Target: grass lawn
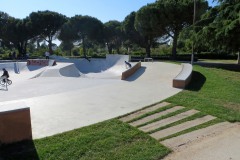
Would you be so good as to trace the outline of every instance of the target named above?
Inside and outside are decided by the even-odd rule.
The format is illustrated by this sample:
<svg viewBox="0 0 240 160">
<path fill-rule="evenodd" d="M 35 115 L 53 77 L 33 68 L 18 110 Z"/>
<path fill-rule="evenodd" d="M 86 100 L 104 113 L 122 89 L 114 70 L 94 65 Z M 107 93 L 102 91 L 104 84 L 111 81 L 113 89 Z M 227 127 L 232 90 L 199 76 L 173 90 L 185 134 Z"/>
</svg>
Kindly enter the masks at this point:
<svg viewBox="0 0 240 160">
<path fill-rule="evenodd" d="M 10 145 L 0 145 L 0 160 L 11 159 L 38 160 L 36 159 L 47 160 L 65 159 L 98 160 L 153 160 L 160 159 L 170 153 L 170 150 L 163 146 L 157 141 L 153 139 L 146 134 L 127 124 L 123 123 L 116 119 L 112 119 L 101 123 L 78 129 L 42 139 L 32 141 L 22 142 Z M 190 108 L 194 108 L 200 111 L 202 113 L 191 117 L 209 114 L 218 117 L 217 121 L 227 120 L 233 122 L 240 121 L 240 72 L 236 72 L 227 70 L 212 68 L 206 68 L 198 66 L 194 66 L 193 78 L 188 88 L 180 93 L 165 100 L 174 104 Z M 214 120 L 208 123 L 216 123 Z M 207 126 L 208 124 L 203 124 Z"/>
<path fill-rule="evenodd" d="M 179 105 L 182 105 L 186 107 L 194 108 L 206 114 L 213 115 L 221 119 L 233 122 L 237 121 L 240 122 L 240 97 L 239 99 L 240 91 L 240 72 L 236 72 L 222 69 L 212 68 L 207 68 L 198 66 L 194 66 L 194 70 L 191 82 L 187 89 L 180 93 L 165 100 L 166 101 Z"/>
<path fill-rule="evenodd" d="M 0 146 L 0 159 L 13 159 L 17 160 L 21 159 L 26 160 L 34 160 L 38 159 L 45 160 L 54 160 L 58 159 L 69 160 L 79 159 L 84 160 L 153 160 L 160 159 L 169 153 L 170 153 L 170 150 L 163 146 L 158 142 L 139 130 L 119 121 L 115 119 L 100 123 L 61 134 L 33 141 L 34 142 L 24 142 L 6 146 Z"/>
<path fill-rule="evenodd" d="M 214 59 L 200 59 L 197 61 L 203 62 L 216 63 L 221 63 L 232 64 L 236 64 L 237 63 L 237 59 L 235 60 L 226 60 L 218 59 L 220 60 L 216 59 L 218 60 Z"/>
</svg>

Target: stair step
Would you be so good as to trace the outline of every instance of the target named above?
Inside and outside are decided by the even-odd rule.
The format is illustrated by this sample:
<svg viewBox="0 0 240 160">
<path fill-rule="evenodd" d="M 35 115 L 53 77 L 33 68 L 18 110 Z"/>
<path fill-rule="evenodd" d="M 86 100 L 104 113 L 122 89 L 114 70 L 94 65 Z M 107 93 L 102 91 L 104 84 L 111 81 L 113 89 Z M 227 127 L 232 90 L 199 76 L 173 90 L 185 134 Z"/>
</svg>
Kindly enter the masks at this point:
<svg viewBox="0 0 240 160">
<path fill-rule="evenodd" d="M 176 107 L 171 108 L 161 112 L 157 113 L 154 114 L 143 118 L 139 120 L 135 121 L 131 123 L 130 124 L 130 125 L 135 126 L 137 126 L 148 122 L 155 119 L 168 114 L 184 108 L 185 107 L 180 106 L 176 106 Z"/>
<path fill-rule="evenodd" d="M 204 123 L 214 119 L 217 118 L 209 115 L 206 116 L 202 117 L 203 118 L 198 118 L 194 120 L 183 123 L 176 126 L 171 127 L 166 129 L 155 132 L 149 135 L 156 139 L 158 140 L 165 137 L 172 135 L 179 132 L 193 127 Z"/>
<path fill-rule="evenodd" d="M 145 126 L 140 127 L 139 129 L 145 132 L 148 132 L 156 129 L 167 125 L 183 119 L 187 117 L 191 116 L 199 112 L 200 111 L 194 110 L 191 110 L 184 112 L 174 116 L 158 121 L 151 123 Z"/>
<path fill-rule="evenodd" d="M 178 151 L 185 148 L 191 144 L 193 144 L 193 143 L 204 139 L 204 138 L 218 134 L 220 134 L 224 131 L 227 130 L 232 127 L 236 126 L 236 124 L 231 123 L 227 122 L 223 122 L 201 129 L 176 137 L 162 141 L 161 143 L 175 151 Z"/>
<path fill-rule="evenodd" d="M 136 112 L 129 115 L 123 117 L 118 120 L 120 120 L 124 122 L 126 122 L 136 118 L 145 114 L 149 112 L 151 112 L 158 109 L 166 106 L 170 104 L 171 103 L 165 102 L 160 103 L 158 104 L 147 108 Z"/>
</svg>

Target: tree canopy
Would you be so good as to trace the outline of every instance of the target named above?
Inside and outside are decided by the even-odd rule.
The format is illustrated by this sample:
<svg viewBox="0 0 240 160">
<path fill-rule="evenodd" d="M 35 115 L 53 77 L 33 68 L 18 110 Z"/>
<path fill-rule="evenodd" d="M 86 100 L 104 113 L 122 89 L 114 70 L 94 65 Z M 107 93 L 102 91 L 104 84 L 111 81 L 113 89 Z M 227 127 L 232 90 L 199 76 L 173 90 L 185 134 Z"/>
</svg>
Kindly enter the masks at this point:
<svg viewBox="0 0 240 160">
<path fill-rule="evenodd" d="M 238 52 L 240 49 L 240 13 L 240 2 L 234 0 L 230 1 L 226 0 L 222 0 L 219 6 L 217 6 L 211 9 L 207 12 L 206 12 L 202 18 L 198 23 L 197 34 L 197 39 L 199 42 L 199 46 L 206 46 L 213 50 L 232 52 Z"/>
<path fill-rule="evenodd" d="M 194 1 L 192 0 L 159 0 L 156 2 L 160 12 L 160 17 L 162 24 L 162 25 L 165 29 L 166 33 L 173 39 L 172 54 L 173 58 L 175 58 L 177 53 L 177 43 L 178 37 L 180 33 L 183 29 L 192 25 L 193 24 L 194 6 Z M 196 2 L 196 19 L 199 19 L 202 14 L 205 13 L 208 8 L 208 4 L 206 0 L 199 0 L 197 1 Z"/>
<path fill-rule="evenodd" d="M 134 25 L 138 33 L 139 31 L 140 35 L 144 37 L 144 44 L 146 51 L 146 56 L 150 58 L 150 54 L 151 50 L 150 49 L 151 47 L 157 39 L 158 38 L 164 36 L 166 33 L 163 29 L 161 22 L 162 19 L 159 18 L 160 12 L 156 5 L 157 4 L 149 4 L 149 5 L 142 7 L 137 13 L 135 19 Z"/>
<path fill-rule="evenodd" d="M 97 19 L 93 17 L 87 16 L 76 15 L 76 16 L 70 18 L 68 22 L 64 24 L 61 30 L 61 32 L 59 36 L 60 39 L 64 41 L 72 42 L 76 41 L 80 41 L 83 47 L 83 51 L 85 58 L 86 56 L 86 40 L 90 40 L 100 42 L 102 41 L 103 30 L 103 26 L 102 22 Z"/>
<path fill-rule="evenodd" d="M 104 37 L 108 50 L 109 54 L 112 54 L 112 50 L 114 47 L 117 51 L 118 54 L 119 52 L 119 48 L 121 47 L 123 40 L 124 34 L 123 36 L 122 26 L 121 22 L 115 20 L 113 21 L 109 21 L 105 23 L 104 24 Z"/>
<path fill-rule="evenodd" d="M 59 32 L 61 27 L 66 21 L 66 16 L 63 15 L 56 12 L 54 12 L 46 10 L 47 11 L 44 11 L 32 12 L 29 17 L 31 21 L 31 23 L 34 29 L 34 33 L 41 36 L 44 40 L 48 42 L 49 52 L 52 53 L 52 41 L 57 38 L 57 33 Z"/>
</svg>

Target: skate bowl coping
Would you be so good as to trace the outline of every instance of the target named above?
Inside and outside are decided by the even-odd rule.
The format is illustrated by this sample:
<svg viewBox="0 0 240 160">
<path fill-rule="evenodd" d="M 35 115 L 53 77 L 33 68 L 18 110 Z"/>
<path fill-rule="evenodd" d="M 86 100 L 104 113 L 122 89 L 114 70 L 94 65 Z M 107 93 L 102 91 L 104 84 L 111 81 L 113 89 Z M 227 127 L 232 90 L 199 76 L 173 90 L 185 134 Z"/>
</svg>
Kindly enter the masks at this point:
<svg viewBox="0 0 240 160">
<path fill-rule="evenodd" d="M 183 63 L 182 64 L 182 69 L 180 73 L 173 79 L 173 87 L 176 88 L 182 88 L 182 89 L 186 88 L 186 86 L 190 83 L 192 74 L 192 66 L 191 64 Z"/>
<path fill-rule="evenodd" d="M 132 75 L 140 68 L 141 68 L 141 62 L 139 62 L 134 65 L 134 66 L 123 72 L 122 73 L 121 80 L 125 80 Z"/>
<path fill-rule="evenodd" d="M 6 144 L 18 142 L 24 140 L 32 140 L 31 117 L 30 119 L 30 108 L 28 107 L 22 106 L 18 104 L 16 104 L 9 106 L 10 105 L 5 105 L 0 107 L 0 143 Z"/>
</svg>

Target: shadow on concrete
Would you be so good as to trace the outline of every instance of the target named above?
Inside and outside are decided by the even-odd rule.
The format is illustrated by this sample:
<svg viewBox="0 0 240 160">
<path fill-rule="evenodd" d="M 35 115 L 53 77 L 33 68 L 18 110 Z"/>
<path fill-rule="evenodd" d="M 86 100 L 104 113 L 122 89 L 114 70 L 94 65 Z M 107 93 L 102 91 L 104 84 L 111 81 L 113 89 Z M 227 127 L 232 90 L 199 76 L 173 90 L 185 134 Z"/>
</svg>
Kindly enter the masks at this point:
<svg viewBox="0 0 240 160">
<path fill-rule="evenodd" d="M 42 68 L 46 66 L 37 66 L 31 65 L 27 65 L 28 70 L 30 71 L 34 71 Z"/>
<path fill-rule="evenodd" d="M 11 144 L 0 144 L 0 160 L 9 160 L 7 159 L 16 160 L 39 160 L 39 156 L 38 155 L 33 141 L 24 141 L 20 142 Z"/>
<path fill-rule="evenodd" d="M 147 67 L 142 67 L 138 69 L 133 75 L 126 79 L 126 81 L 130 81 L 128 82 L 135 81 L 137 79 L 145 72 L 146 68 Z"/>
<path fill-rule="evenodd" d="M 192 73 L 192 77 L 191 81 L 187 87 L 186 86 L 186 90 L 195 91 L 199 91 L 202 87 L 206 81 L 206 77 L 202 74 L 199 72 L 193 71 Z"/>
<path fill-rule="evenodd" d="M 202 63 L 198 63 L 196 64 L 203 67 L 214 68 L 215 68 L 227 70 L 231 71 L 240 72 L 240 65 L 236 64 L 230 64 L 216 63 L 208 63 L 200 62 Z"/>
</svg>

